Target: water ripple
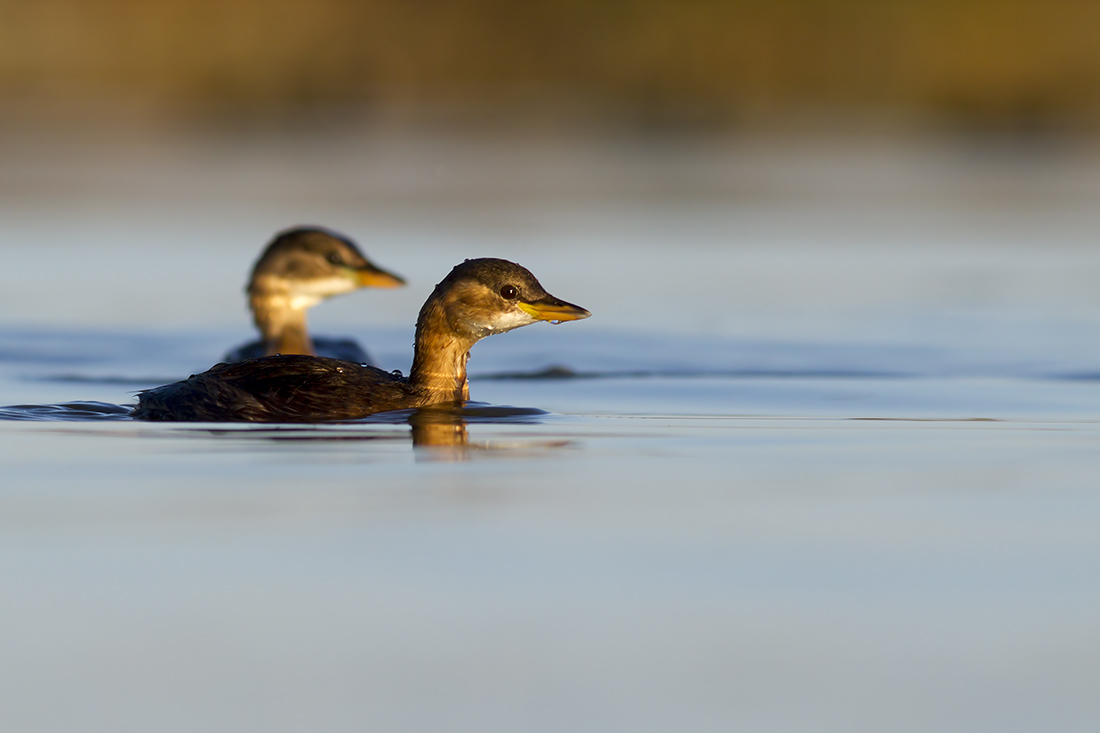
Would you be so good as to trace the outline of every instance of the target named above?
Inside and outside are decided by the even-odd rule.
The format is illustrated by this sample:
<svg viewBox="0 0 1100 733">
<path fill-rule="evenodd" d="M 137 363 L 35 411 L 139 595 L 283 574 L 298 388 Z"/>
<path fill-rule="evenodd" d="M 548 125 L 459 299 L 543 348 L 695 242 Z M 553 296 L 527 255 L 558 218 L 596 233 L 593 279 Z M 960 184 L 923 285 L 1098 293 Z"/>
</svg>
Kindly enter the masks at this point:
<svg viewBox="0 0 1100 733">
<path fill-rule="evenodd" d="M 131 407 L 102 402 L 86 401 L 75 401 L 60 404 L 24 405 L 16 405 L 0 407 L 0 420 L 35 421 L 81 421 L 104 420 L 129 420 Z"/>
</svg>

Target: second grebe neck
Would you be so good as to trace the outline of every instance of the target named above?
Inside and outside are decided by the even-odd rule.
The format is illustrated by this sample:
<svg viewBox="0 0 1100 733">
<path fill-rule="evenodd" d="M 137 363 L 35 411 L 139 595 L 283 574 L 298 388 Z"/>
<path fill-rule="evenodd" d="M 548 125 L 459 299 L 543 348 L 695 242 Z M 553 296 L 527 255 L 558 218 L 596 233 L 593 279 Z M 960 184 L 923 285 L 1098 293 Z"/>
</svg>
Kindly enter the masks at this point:
<svg viewBox="0 0 1100 733">
<path fill-rule="evenodd" d="M 261 333 L 267 353 L 302 354 L 316 355 L 309 333 L 307 322 L 307 310 L 313 303 L 306 304 L 294 303 L 296 299 L 288 293 L 278 294 L 252 292 L 249 298 L 255 324 Z"/>
</svg>

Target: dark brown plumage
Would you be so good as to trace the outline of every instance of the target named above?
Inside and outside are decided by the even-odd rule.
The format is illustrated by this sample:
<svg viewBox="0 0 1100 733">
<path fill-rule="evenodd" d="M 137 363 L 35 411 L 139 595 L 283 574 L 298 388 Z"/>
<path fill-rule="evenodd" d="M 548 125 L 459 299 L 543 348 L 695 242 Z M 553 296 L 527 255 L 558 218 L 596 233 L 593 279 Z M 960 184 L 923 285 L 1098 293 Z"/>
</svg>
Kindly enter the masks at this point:
<svg viewBox="0 0 1100 733">
<path fill-rule="evenodd" d="M 418 316 L 413 366 L 407 378 L 341 360 L 301 355 L 279 355 L 252 359 L 234 364 L 220 364 L 187 380 L 141 392 L 133 417 L 147 420 L 208 421 L 315 422 L 355 419 L 379 412 L 447 403 L 461 403 L 469 398 L 466 368 L 470 347 L 484 337 L 543 320 L 554 322 L 587 318 L 590 312 L 550 296 L 527 269 L 503 259 L 471 259 L 455 267 L 427 299 Z"/>
</svg>

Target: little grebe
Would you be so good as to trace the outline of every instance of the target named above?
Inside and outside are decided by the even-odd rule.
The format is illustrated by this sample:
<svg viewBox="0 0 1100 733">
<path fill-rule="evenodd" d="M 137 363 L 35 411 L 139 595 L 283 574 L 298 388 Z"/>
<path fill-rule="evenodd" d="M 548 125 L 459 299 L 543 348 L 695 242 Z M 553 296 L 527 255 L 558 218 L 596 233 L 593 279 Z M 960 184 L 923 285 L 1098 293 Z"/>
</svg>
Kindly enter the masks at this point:
<svg viewBox="0 0 1100 733">
<path fill-rule="evenodd" d="M 453 269 L 436 287 L 422 308 L 417 321 L 413 364 L 408 377 L 340 360 L 304 355 L 278 355 L 252 359 L 234 364 L 222 364 L 182 381 L 141 392 L 133 417 L 148 420 L 223 422 L 234 421 L 285 422 L 314 422 L 355 419 L 379 412 L 450 403 L 458 405 L 469 399 L 466 365 L 471 347 L 482 338 L 540 321 L 556 322 L 589 318 L 589 311 L 551 296 L 527 269 L 506 260 L 486 258 L 466 261 Z"/>
<path fill-rule="evenodd" d="M 364 287 L 394 288 L 405 284 L 403 279 L 379 268 L 368 260 L 351 240 L 337 233 L 318 227 L 298 227 L 278 233 L 254 265 L 247 291 L 255 323 L 263 338 L 234 349 L 224 359 L 229 362 L 273 354 L 314 354 L 338 358 L 360 363 L 370 363 L 369 356 L 351 339 L 311 339 L 306 324 L 306 311 L 326 298 Z"/>
</svg>

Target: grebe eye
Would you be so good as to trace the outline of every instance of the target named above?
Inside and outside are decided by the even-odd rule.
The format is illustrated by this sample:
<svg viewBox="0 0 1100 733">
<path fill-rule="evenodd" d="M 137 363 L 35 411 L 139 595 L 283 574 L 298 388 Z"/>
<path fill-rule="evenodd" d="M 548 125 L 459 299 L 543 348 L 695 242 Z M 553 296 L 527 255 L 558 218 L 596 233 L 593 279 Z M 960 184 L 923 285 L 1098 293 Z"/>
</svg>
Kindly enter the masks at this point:
<svg viewBox="0 0 1100 733">
<path fill-rule="evenodd" d="M 336 266 L 343 266 L 344 262 L 343 261 L 338 253 L 332 252 L 327 255 L 326 258 L 329 263 Z"/>
<path fill-rule="evenodd" d="M 513 300 L 518 296 L 518 292 L 515 286 L 511 285 L 504 285 L 500 290 L 500 295 L 504 298 L 509 300 Z"/>
</svg>

